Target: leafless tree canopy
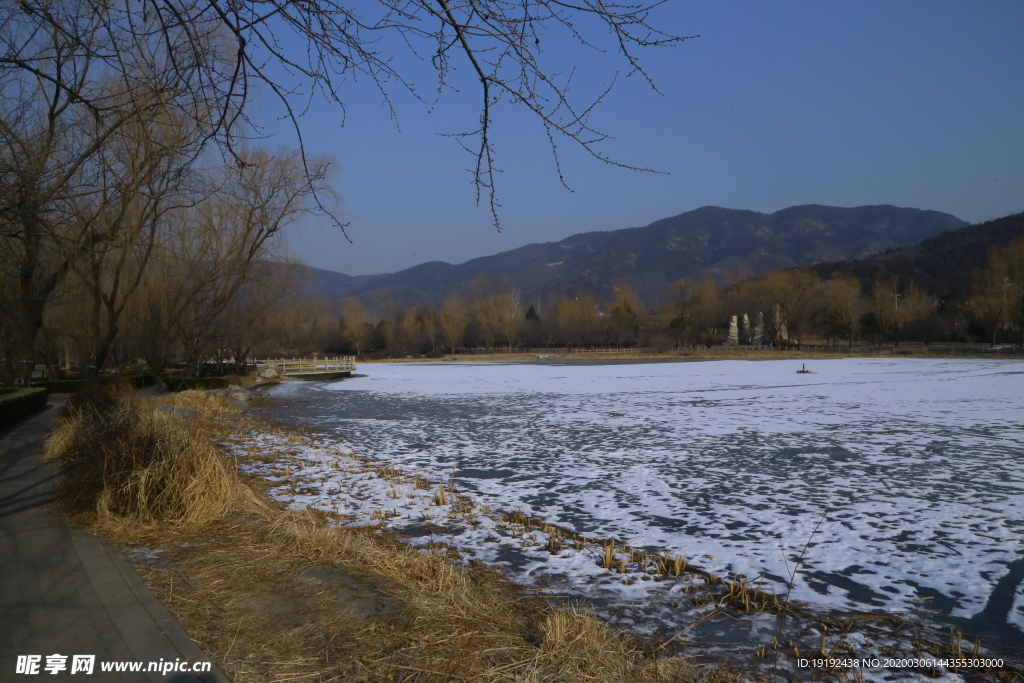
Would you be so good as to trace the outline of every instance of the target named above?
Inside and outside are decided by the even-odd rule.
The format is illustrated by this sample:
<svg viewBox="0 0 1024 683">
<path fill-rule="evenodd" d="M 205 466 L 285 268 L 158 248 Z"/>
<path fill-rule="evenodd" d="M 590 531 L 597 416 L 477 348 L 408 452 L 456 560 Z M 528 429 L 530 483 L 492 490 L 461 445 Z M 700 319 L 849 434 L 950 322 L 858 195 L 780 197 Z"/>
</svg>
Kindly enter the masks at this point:
<svg viewBox="0 0 1024 683">
<path fill-rule="evenodd" d="M 619 53 L 626 71 L 647 77 L 636 56 L 639 48 L 677 43 L 685 39 L 656 29 L 649 18 L 660 2 L 629 4 L 591 0 L 369 0 L 345 3 L 335 0 L 7 0 L 0 9 L 1 67 L 27 72 L 65 93 L 70 104 L 86 108 L 98 121 L 117 117 L 125 102 L 110 96 L 110 84 L 83 77 L 86 70 L 120 82 L 119 93 L 152 92 L 154 83 L 139 84 L 149 74 L 161 74 L 170 90 L 186 87 L 200 96 L 188 101 L 190 115 L 207 125 L 208 138 L 233 154 L 240 137 L 257 130 L 250 116 L 256 90 L 270 93 L 281 102 L 302 143 L 299 119 L 309 99 L 321 96 L 344 110 L 346 82 L 367 78 L 380 92 L 389 108 L 396 90 L 407 90 L 425 102 L 459 86 L 454 71 L 459 65 L 468 66 L 479 85 L 480 116 L 467 130 L 451 134 L 475 157 L 472 170 L 478 196 L 486 195 L 496 222 L 495 163 L 491 132 L 493 107 L 503 102 L 527 108 L 547 131 L 558 164 L 556 138 L 564 136 L 603 162 L 641 170 L 606 157 L 597 146 L 607 136 L 591 127 L 588 116 L 605 94 L 579 102 L 572 92 L 572 73 L 554 73 L 543 58 L 545 40 L 569 38 L 597 50 Z M 414 83 L 398 52 L 405 50 L 430 65 L 437 78 L 431 91 Z M 40 68 L 39 42 L 52 43 L 59 34 L 61 70 Z"/>
</svg>

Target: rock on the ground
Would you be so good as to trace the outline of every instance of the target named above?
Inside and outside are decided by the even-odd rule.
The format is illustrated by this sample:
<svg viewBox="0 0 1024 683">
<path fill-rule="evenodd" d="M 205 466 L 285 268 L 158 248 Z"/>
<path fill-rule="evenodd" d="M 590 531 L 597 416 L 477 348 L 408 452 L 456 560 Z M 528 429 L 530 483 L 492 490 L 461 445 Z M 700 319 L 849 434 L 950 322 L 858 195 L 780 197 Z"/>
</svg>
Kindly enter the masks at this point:
<svg viewBox="0 0 1024 683">
<path fill-rule="evenodd" d="M 280 375 L 275 368 L 271 367 L 261 367 L 256 373 L 256 378 L 267 379 L 271 379 L 276 378 Z"/>
<path fill-rule="evenodd" d="M 248 401 L 254 399 L 254 394 L 247 390 L 237 387 L 232 387 L 227 390 L 226 395 L 231 399 L 235 401 Z"/>
</svg>

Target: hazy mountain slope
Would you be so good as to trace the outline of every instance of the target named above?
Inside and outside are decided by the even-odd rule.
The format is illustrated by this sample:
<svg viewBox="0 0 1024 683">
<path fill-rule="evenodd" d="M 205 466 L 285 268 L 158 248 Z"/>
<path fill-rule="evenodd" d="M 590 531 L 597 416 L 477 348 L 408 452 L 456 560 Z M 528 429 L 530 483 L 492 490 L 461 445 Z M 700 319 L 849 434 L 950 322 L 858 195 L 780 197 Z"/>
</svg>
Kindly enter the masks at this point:
<svg viewBox="0 0 1024 683">
<path fill-rule="evenodd" d="M 986 266 L 991 248 L 1005 246 L 1018 239 L 1024 239 L 1024 212 L 951 231 L 929 238 L 914 246 L 892 250 L 857 261 L 816 265 L 812 269 L 821 277 L 828 277 L 837 272 L 852 275 L 860 279 L 866 290 L 870 291 L 878 277 L 896 276 L 903 282 L 913 282 L 931 294 L 940 296 L 953 290 L 969 292 L 974 271 Z"/>
<path fill-rule="evenodd" d="M 344 298 L 359 289 L 364 288 L 374 281 L 386 276 L 383 275 L 353 276 L 329 270 L 308 267 L 307 275 L 308 281 L 303 291 L 306 295 L 315 298 Z"/>
<path fill-rule="evenodd" d="M 811 205 L 793 207 L 771 214 L 707 206 L 638 228 L 576 234 L 558 242 L 531 245 L 455 265 L 431 262 L 362 283 L 348 282 L 336 289 L 335 295 L 371 298 L 387 292 L 408 305 L 437 302 L 454 293 L 462 292 L 479 278 L 506 281 L 532 299 L 588 291 L 607 298 L 615 281 L 623 280 L 635 287 L 648 302 L 656 299 L 671 282 L 683 277 L 710 276 L 722 281 L 800 265 L 859 258 L 889 249 L 913 245 L 924 239 L 968 224 L 949 214 L 883 205 L 848 208 Z"/>
</svg>

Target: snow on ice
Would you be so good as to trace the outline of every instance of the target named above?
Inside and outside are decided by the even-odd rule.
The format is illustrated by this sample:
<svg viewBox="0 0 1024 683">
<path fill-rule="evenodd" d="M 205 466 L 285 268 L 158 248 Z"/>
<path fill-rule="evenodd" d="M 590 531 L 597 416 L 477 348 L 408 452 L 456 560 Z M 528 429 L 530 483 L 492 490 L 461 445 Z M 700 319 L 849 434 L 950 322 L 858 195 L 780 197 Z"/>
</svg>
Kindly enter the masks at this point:
<svg viewBox="0 0 1024 683">
<path fill-rule="evenodd" d="M 546 585 L 555 579 L 580 588 L 597 585 L 631 604 L 671 590 L 655 582 L 613 583 L 586 552 L 547 553 L 541 532 L 519 535 L 514 559 L 494 540 L 502 525 L 490 510 L 516 510 L 591 536 L 680 555 L 719 574 L 759 575 L 781 592 L 808 538 L 792 598 L 842 608 L 902 611 L 929 608 L 959 618 L 982 612 L 995 584 L 1024 553 L 1024 362 L 1008 361 L 847 359 L 807 362 L 812 374 L 797 374 L 795 361 L 592 364 L 377 364 L 360 366 L 360 375 L 334 384 L 289 383 L 276 388 L 265 414 L 318 433 L 298 454 L 299 467 L 289 478 L 268 464 L 256 468 L 281 482 L 276 494 L 295 508 L 311 504 L 349 515 L 353 524 L 409 525 L 435 521 L 469 556 L 505 566 L 516 579 Z M 477 506 L 451 523 L 451 507 L 432 504 L 437 482 L 448 480 L 454 468 L 455 487 Z M 432 479 L 435 490 L 416 489 L 408 478 L 399 483 L 344 455 L 353 451 L 371 461 Z M 1008 620 L 1024 631 L 1024 598 L 1018 585 Z M 262 434 L 251 444 L 270 449 L 295 446 Z"/>
</svg>

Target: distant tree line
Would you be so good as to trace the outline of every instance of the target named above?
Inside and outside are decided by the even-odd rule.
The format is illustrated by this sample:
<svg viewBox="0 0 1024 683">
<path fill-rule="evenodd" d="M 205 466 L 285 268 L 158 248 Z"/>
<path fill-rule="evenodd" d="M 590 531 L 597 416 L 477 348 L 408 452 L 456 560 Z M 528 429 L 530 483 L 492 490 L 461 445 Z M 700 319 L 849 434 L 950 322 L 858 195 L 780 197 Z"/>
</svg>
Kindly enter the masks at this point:
<svg viewBox="0 0 1024 683">
<path fill-rule="evenodd" d="M 950 291 L 937 295 L 923 291 L 912 281 L 884 275 L 867 284 L 843 272 L 821 278 L 810 268 L 791 269 L 741 281 L 721 289 L 710 280 L 680 280 L 671 286 L 658 306 L 646 306 L 629 286 L 620 282 L 613 285 L 614 298 L 602 300 L 589 293 L 532 301 L 501 282 L 478 281 L 462 296 L 452 296 L 438 306 L 405 307 L 388 295 L 366 302 L 352 297 L 341 302 L 296 299 L 278 315 L 289 317 L 273 326 L 278 335 L 264 346 L 282 353 L 334 353 L 385 356 L 454 354 L 467 349 L 509 352 L 528 349 L 647 348 L 661 351 L 737 343 L 792 347 L 806 344 L 896 346 L 906 341 L 1024 344 L 1024 239 L 991 251 L 987 266 L 974 272 L 970 291 Z M 730 329 L 735 315 L 739 329 Z M 743 330 L 744 313 L 750 325 Z"/>
</svg>

